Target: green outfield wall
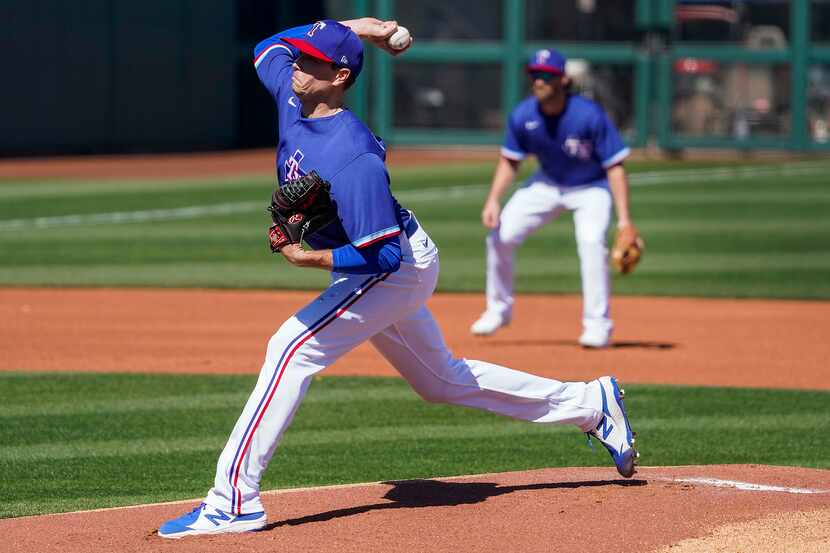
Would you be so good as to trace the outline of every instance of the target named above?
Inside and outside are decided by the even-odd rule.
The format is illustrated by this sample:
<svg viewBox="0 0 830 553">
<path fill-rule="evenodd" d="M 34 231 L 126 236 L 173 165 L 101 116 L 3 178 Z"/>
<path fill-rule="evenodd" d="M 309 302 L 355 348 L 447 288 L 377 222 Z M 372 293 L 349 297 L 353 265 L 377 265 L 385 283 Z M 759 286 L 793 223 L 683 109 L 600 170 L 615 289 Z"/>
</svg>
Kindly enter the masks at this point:
<svg viewBox="0 0 830 553">
<path fill-rule="evenodd" d="M 283 28 L 325 17 L 340 19 L 369 15 L 400 20 L 417 39 L 410 51 L 396 59 L 368 48 L 365 72 L 349 95 L 349 105 L 392 145 L 498 145 L 507 112 L 528 90 L 522 67 L 527 56 L 538 48 L 555 47 L 567 55 L 577 91 L 599 100 L 633 146 L 654 145 L 669 150 L 703 147 L 821 151 L 830 147 L 830 0 L 487 0 L 304 0 L 147 0 L 138 3 L 125 0 L 12 0 L 0 3 L 0 17 L 8 30 L 0 40 L 5 86 L 0 87 L 0 114 L 5 132 L 0 133 L 0 156 L 209 150 L 269 146 L 275 144 L 275 109 L 250 65 L 251 50 L 258 41 Z"/>
</svg>

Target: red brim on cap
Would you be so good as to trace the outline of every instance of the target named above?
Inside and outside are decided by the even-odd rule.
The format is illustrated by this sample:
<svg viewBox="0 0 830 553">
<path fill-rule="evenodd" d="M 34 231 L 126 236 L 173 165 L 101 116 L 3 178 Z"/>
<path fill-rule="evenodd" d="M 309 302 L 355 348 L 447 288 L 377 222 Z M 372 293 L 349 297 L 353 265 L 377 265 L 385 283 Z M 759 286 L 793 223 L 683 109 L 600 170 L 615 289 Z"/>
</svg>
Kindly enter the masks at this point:
<svg viewBox="0 0 830 553">
<path fill-rule="evenodd" d="M 562 71 L 555 67 L 547 65 L 527 65 L 527 72 L 544 72 L 558 75 L 562 75 L 563 73 Z"/>
<path fill-rule="evenodd" d="M 310 43 L 302 39 L 294 38 L 282 38 L 283 41 L 293 46 L 302 52 L 315 58 L 328 62 L 332 62 L 332 59 L 324 54 Z"/>
</svg>

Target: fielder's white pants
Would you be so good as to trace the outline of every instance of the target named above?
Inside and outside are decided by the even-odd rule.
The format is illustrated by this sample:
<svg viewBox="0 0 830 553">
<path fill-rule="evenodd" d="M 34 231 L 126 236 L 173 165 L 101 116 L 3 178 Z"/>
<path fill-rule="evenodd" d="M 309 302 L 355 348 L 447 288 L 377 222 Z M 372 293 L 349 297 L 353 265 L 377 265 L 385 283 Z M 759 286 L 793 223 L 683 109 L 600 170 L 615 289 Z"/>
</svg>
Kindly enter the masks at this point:
<svg viewBox="0 0 830 553">
<path fill-rule="evenodd" d="M 542 423 L 570 423 L 585 431 L 596 427 L 601 417 L 601 407 L 595 383 L 565 383 L 517 371 L 490 363 L 454 357 L 448 349 L 437 325 L 425 304 L 435 288 L 439 270 L 438 250 L 422 228 L 417 228 L 408 239 L 402 236 L 403 263 L 397 272 L 372 276 L 333 274 L 332 283 L 321 295 L 286 321 L 270 340 L 258 381 L 218 461 L 214 485 L 204 502 L 219 509 L 240 514 L 263 511 L 258 492 L 261 477 L 310 384 L 313 376 L 364 341 L 369 340 L 424 400 L 479 408 L 515 418 Z"/>
<path fill-rule="evenodd" d="M 609 314 L 610 286 L 606 235 L 610 221 L 612 202 L 611 194 L 606 186 L 563 187 L 543 181 L 536 181 L 517 190 L 502 210 L 499 227 L 493 230 L 486 239 L 487 259 L 487 281 L 486 288 L 487 310 L 498 314 L 508 320 L 512 317 L 515 255 L 515 250 L 531 234 L 560 215 L 565 210 L 572 211 L 574 215 L 575 234 L 580 264 L 583 300 L 583 329 L 609 333 L 613 327 Z"/>
</svg>

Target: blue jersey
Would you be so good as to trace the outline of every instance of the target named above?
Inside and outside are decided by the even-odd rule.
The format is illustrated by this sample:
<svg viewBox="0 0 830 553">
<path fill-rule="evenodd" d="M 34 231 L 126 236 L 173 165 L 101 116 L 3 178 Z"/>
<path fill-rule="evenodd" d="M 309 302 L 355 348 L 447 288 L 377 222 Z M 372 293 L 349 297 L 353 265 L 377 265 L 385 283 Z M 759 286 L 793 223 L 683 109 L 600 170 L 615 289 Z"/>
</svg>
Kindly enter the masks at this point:
<svg viewBox="0 0 830 553">
<path fill-rule="evenodd" d="M 547 116 L 540 111 L 538 100 L 532 96 L 519 103 L 510 114 L 501 151 L 504 157 L 514 160 L 521 160 L 528 154 L 534 154 L 539 160 L 541 176 L 559 185 L 575 186 L 593 183 L 605 185 L 606 169 L 622 161 L 630 152 L 621 138 L 618 131 L 598 104 L 578 95 L 568 95 L 563 112 L 556 116 Z"/>
<path fill-rule="evenodd" d="M 337 208 L 338 220 L 305 239 L 313 249 L 333 249 L 349 244 L 359 248 L 399 235 L 408 216 L 391 194 L 389 177 L 385 167 L 385 146 L 353 113 L 346 109 L 331 116 L 316 118 L 307 118 L 302 115 L 302 104 L 294 94 L 291 86 L 292 64 L 300 52 L 280 38 L 285 37 L 302 37 L 310 29 L 311 25 L 290 29 L 263 41 L 256 46 L 254 63 L 259 77 L 274 99 L 278 110 L 279 140 L 277 148 L 276 170 L 279 183 L 304 175 L 312 170 L 331 183 L 331 194 Z"/>
</svg>

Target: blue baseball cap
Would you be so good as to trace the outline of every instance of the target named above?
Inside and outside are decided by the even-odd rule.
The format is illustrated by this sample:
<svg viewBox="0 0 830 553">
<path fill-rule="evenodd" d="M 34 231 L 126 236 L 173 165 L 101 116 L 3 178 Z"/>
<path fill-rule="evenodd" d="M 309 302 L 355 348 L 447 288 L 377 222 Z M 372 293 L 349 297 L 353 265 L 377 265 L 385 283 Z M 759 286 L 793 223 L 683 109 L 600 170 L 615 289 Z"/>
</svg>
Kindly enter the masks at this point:
<svg viewBox="0 0 830 553">
<path fill-rule="evenodd" d="M 315 22 L 303 37 L 283 37 L 282 40 L 310 56 L 351 70 L 352 79 L 356 79 L 362 68 L 363 62 L 363 45 L 358 36 L 349 28 L 334 20 L 324 20 Z"/>
<path fill-rule="evenodd" d="M 560 53 L 553 49 L 542 49 L 535 52 L 530 58 L 527 65 L 527 72 L 544 72 L 561 75 L 565 73 L 566 58 Z"/>
</svg>

